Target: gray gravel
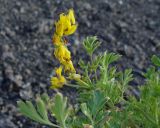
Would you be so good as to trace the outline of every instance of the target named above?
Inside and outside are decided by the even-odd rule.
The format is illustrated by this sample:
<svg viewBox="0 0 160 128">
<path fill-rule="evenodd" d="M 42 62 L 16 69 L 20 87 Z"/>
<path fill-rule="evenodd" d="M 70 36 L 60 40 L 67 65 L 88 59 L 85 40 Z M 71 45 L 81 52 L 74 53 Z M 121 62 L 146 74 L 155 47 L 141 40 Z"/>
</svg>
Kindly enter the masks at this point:
<svg viewBox="0 0 160 128">
<path fill-rule="evenodd" d="M 118 53 L 122 55 L 122 59 L 118 63 L 118 68 L 121 70 L 129 67 L 133 68 L 136 79 L 133 83 L 133 85 L 141 84 L 143 82 L 143 78 L 140 73 L 145 70 L 148 65 L 150 65 L 150 58 L 153 54 L 160 55 L 160 0 L 83 0 L 79 1 L 67 0 L 10 0 L 0 0 L 0 128 L 45 128 L 27 119 L 19 114 L 16 108 L 16 101 L 19 99 L 34 99 L 36 93 L 48 92 L 51 96 L 54 92 L 48 89 L 49 85 L 49 79 L 52 74 L 54 67 L 58 65 L 53 56 L 53 46 L 51 41 L 51 37 L 53 33 L 53 23 L 58 18 L 58 14 L 70 8 L 74 8 L 79 25 L 77 32 L 69 38 L 72 47 L 70 47 L 73 57 L 74 63 L 77 63 L 78 58 L 82 57 L 82 58 L 87 59 L 85 52 L 82 49 L 81 43 L 84 38 L 89 35 L 97 35 L 99 39 L 103 42 L 100 50 L 96 51 L 98 53 L 106 50 Z M 74 98 L 76 94 L 74 90 L 67 87 L 61 90 L 66 96 L 71 97 L 71 102 L 75 102 Z"/>
</svg>

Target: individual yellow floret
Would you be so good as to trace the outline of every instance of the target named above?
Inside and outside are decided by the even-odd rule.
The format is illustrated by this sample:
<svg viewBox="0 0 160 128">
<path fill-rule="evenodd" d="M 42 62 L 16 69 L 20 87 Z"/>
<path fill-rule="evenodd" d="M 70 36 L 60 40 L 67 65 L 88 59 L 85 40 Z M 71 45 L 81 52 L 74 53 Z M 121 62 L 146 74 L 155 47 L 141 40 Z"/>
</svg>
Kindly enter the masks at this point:
<svg viewBox="0 0 160 128">
<path fill-rule="evenodd" d="M 52 89 L 57 88 L 61 88 L 66 82 L 66 78 L 65 80 L 64 76 L 61 75 L 62 71 L 62 66 L 58 67 L 60 68 L 56 68 L 56 76 L 58 77 L 52 77 L 51 80 L 51 87 Z"/>
<path fill-rule="evenodd" d="M 67 62 L 66 62 L 62 65 L 64 65 L 64 72 L 73 73 L 75 73 L 76 72 L 72 62 L 71 60 Z"/>
<path fill-rule="evenodd" d="M 60 68 L 56 68 L 56 74 L 59 79 L 62 75 L 61 76 L 62 70 L 62 66 L 58 67 Z"/>
<path fill-rule="evenodd" d="M 66 36 L 72 34 L 76 31 L 78 25 L 77 24 L 75 21 L 74 13 L 73 9 L 70 9 L 67 15 L 63 14 L 60 14 L 60 20 L 58 21 L 60 25 L 63 25 L 59 28 L 63 28 L 63 35 Z"/>
<path fill-rule="evenodd" d="M 55 33 L 60 36 L 63 36 L 64 27 L 64 23 L 59 20 L 60 21 L 55 22 L 55 29 L 56 29 Z"/>
<path fill-rule="evenodd" d="M 56 34 L 54 34 L 52 38 L 52 42 L 54 42 L 54 44 L 58 46 L 58 45 L 62 44 L 62 38 Z"/>
<path fill-rule="evenodd" d="M 66 78 L 65 80 L 64 76 L 60 76 L 62 77 L 57 78 L 59 77 L 52 77 L 51 80 L 51 89 L 59 88 L 63 87 L 63 86 L 66 82 Z"/>
<path fill-rule="evenodd" d="M 56 46 L 54 53 L 54 54 L 57 60 L 58 59 L 59 60 L 61 64 L 63 64 L 70 61 L 71 59 L 71 54 L 69 50 L 68 50 L 66 46 L 62 45 L 61 45 L 57 47 Z"/>
</svg>

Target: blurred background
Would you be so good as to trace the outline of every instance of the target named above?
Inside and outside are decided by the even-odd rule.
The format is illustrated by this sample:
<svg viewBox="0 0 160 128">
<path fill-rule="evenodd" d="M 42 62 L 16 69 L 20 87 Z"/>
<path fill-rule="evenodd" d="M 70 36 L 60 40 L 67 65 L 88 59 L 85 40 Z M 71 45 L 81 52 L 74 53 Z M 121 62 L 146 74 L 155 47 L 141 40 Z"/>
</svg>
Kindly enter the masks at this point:
<svg viewBox="0 0 160 128">
<path fill-rule="evenodd" d="M 20 115 L 17 111 L 16 105 L 16 101 L 20 99 L 35 99 L 35 95 L 38 93 L 47 92 L 51 95 L 55 92 L 49 89 L 50 81 L 50 77 L 53 73 L 53 69 L 58 65 L 58 61 L 53 58 L 53 45 L 51 40 L 54 29 L 54 23 L 58 18 L 59 14 L 71 8 L 75 10 L 76 19 L 79 25 L 75 34 L 69 37 L 70 46 L 69 47 L 72 53 L 72 57 L 74 61 L 74 65 L 76 66 L 80 57 L 87 59 L 86 53 L 82 48 L 82 42 L 85 37 L 91 35 L 96 35 L 102 41 L 102 45 L 96 52 L 97 54 L 106 50 L 112 52 L 118 53 L 122 55 L 121 59 L 117 64 L 118 69 L 121 70 L 128 68 L 133 68 L 133 72 L 135 79 L 131 84 L 135 86 L 143 84 L 144 80 L 141 74 L 150 64 L 150 59 L 153 54 L 160 55 L 160 0 L 0 0 L 0 128 L 48 128 L 45 126 L 41 126 Z M 75 90 L 66 87 L 60 90 L 67 96 L 71 98 L 71 102 L 74 102 L 74 98 L 76 94 Z"/>
</svg>

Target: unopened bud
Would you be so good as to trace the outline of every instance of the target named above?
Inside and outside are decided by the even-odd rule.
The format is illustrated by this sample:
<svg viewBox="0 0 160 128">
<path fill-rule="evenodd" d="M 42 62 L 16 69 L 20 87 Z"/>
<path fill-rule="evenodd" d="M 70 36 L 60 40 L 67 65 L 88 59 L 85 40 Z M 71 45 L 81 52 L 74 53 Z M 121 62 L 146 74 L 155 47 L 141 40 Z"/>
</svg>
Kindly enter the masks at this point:
<svg viewBox="0 0 160 128">
<path fill-rule="evenodd" d="M 81 75 L 77 74 L 73 73 L 75 74 L 71 74 L 70 79 L 77 80 L 81 79 Z"/>
<path fill-rule="evenodd" d="M 88 124 L 83 124 L 83 128 L 93 128 L 93 126 Z"/>
</svg>

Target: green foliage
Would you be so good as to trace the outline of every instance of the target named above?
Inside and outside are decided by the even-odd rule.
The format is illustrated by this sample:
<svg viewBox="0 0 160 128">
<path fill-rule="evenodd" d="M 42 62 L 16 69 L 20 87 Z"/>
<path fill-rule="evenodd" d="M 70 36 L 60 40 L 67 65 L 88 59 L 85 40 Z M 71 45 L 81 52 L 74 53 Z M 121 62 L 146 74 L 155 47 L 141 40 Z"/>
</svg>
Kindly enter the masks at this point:
<svg viewBox="0 0 160 128">
<path fill-rule="evenodd" d="M 110 64 L 118 60 L 121 56 L 117 54 L 113 53 L 108 53 L 107 55 L 107 52 L 104 52 L 102 63 L 103 66 L 106 67 L 104 66 L 108 67 L 109 65 Z"/>
<path fill-rule="evenodd" d="M 47 108 L 44 102 L 41 98 L 40 96 L 36 101 L 36 106 L 38 107 L 34 107 L 34 106 L 31 101 L 25 101 L 27 102 L 21 101 L 23 100 L 17 102 L 20 112 L 27 117 L 33 120 L 42 124 L 51 125 L 49 126 L 59 127 L 59 126 L 54 124 L 49 121 L 48 116 Z"/>
<path fill-rule="evenodd" d="M 55 117 L 57 121 L 60 125 L 62 128 L 67 128 L 66 123 L 66 121 L 69 115 L 69 108 L 67 108 L 67 98 L 64 98 L 62 94 L 58 93 L 57 93 L 54 98 L 54 102 L 51 106 L 51 110 L 50 108 L 52 115 L 53 116 Z"/>
<path fill-rule="evenodd" d="M 104 111 L 106 110 L 104 109 L 107 101 L 108 101 L 107 97 L 106 97 L 103 92 L 102 94 L 100 90 L 95 90 L 94 92 L 93 90 L 91 97 L 88 101 L 87 103 L 82 103 L 81 105 L 81 109 L 82 111 L 86 116 L 89 120 L 91 122 L 89 122 L 94 128 L 98 128 L 103 126 L 105 122 L 102 120 L 105 120 L 106 116 L 109 113 Z"/>
<path fill-rule="evenodd" d="M 21 113 L 31 119 L 42 124 L 48 125 L 61 128 L 67 128 L 66 123 L 66 121 L 69 115 L 70 110 L 67 106 L 67 98 L 64 98 L 61 93 L 57 93 L 54 98 L 55 99 L 50 99 L 47 94 L 42 94 L 44 95 L 40 96 L 37 98 L 35 108 L 31 101 L 22 102 L 24 101 L 20 100 L 22 101 L 18 101 L 18 106 Z M 51 123 L 48 118 L 48 113 L 51 112 L 51 115 L 55 117 L 57 121 L 58 125 Z"/>
<path fill-rule="evenodd" d="M 139 115 L 141 118 L 141 123 L 144 127 L 148 128 L 153 127 L 158 128 L 160 125 L 160 71 L 157 69 L 156 71 L 156 67 L 152 67 L 147 70 L 147 71 L 144 75 L 146 78 L 147 79 L 145 85 L 139 87 L 141 92 L 140 99 L 140 101 L 135 101 L 133 107 L 134 108 L 135 108 L 134 114 L 138 113 L 139 111 L 140 115 Z M 156 65 L 158 65 L 157 61 L 154 60 L 159 59 L 160 59 L 160 58 L 153 56 L 152 58 L 152 62 Z"/>
<path fill-rule="evenodd" d="M 93 36 L 89 37 L 88 37 L 84 40 L 83 45 L 85 49 L 90 56 L 92 56 L 93 52 L 97 49 L 98 46 L 100 46 L 100 42 L 98 40 L 96 36 L 91 37 Z"/>
<path fill-rule="evenodd" d="M 96 37 L 89 37 L 84 40 L 83 45 L 87 52 L 90 57 L 90 61 L 87 61 L 80 59 L 79 64 L 82 72 L 81 75 L 81 79 L 75 79 L 77 83 L 76 88 L 79 95 L 77 99 L 78 103 L 72 108 L 68 106 L 67 102 L 67 98 L 64 98 L 62 94 L 58 93 L 52 98 L 48 97 L 48 95 L 44 94 L 38 97 L 35 103 L 36 108 L 30 101 L 19 101 L 18 106 L 22 114 L 37 122 L 53 127 L 68 128 L 160 128 L 160 69 L 159 71 L 160 63 L 160 58 L 154 55 L 151 60 L 155 66 L 151 66 L 144 74 L 145 80 L 146 81 L 144 85 L 139 86 L 140 95 L 138 98 L 131 94 L 126 96 L 126 92 L 131 88 L 129 85 L 132 80 L 133 80 L 132 69 L 126 69 L 123 71 L 117 71 L 117 67 L 112 64 L 120 59 L 120 55 L 113 53 L 105 52 L 98 55 L 94 55 L 94 52 L 100 44 Z M 52 115 L 56 121 L 56 124 L 51 123 L 48 118 L 48 114 Z"/>
<path fill-rule="evenodd" d="M 160 67 L 160 58 L 158 56 L 154 55 L 153 54 L 151 61 L 152 59 L 152 63 L 156 64 L 155 65 Z"/>
</svg>

